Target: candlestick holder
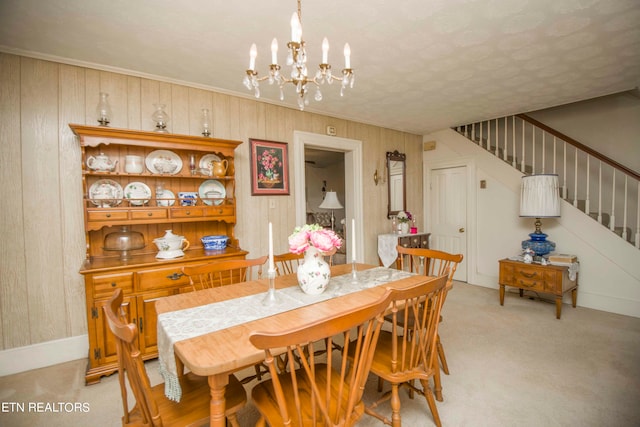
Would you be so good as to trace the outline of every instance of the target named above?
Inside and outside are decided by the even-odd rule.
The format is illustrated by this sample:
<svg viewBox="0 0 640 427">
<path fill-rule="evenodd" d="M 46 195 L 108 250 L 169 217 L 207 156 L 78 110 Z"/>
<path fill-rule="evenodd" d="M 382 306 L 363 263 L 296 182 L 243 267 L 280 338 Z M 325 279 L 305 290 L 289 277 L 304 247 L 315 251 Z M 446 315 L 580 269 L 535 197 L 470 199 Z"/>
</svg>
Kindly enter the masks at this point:
<svg viewBox="0 0 640 427">
<path fill-rule="evenodd" d="M 354 259 L 352 262 L 351 281 L 352 284 L 358 284 L 359 282 L 356 266 L 356 262 Z"/>
<path fill-rule="evenodd" d="M 279 303 L 279 299 L 276 293 L 275 284 L 275 278 L 276 274 L 275 270 L 268 270 L 268 277 L 269 287 L 267 292 L 265 296 L 262 301 L 262 304 L 266 306 L 271 306 L 275 305 Z"/>
</svg>

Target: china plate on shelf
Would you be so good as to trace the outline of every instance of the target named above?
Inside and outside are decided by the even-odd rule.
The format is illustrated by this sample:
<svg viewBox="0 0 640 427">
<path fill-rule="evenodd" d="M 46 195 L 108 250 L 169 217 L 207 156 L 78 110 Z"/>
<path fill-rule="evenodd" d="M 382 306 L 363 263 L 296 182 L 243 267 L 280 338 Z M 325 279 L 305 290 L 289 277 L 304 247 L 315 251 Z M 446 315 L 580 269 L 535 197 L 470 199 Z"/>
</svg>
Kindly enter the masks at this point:
<svg viewBox="0 0 640 427">
<path fill-rule="evenodd" d="M 210 175 L 212 174 L 213 170 L 212 162 L 219 162 L 221 161 L 220 157 L 214 154 L 206 154 L 200 159 L 199 166 L 201 168 L 207 169 L 210 171 Z"/>
<path fill-rule="evenodd" d="M 123 189 L 119 183 L 110 179 L 102 179 L 97 181 L 90 187 L 88 196 L 92 203 L 97 206 L 104 207 L 111 207 L 119 205 L 121 203 L 123 195 Z"/>
<path fill-rule="evenodd" d="M 226 196 L 226 190 L 223 184 L 216 180 L 206 180 L 200 185 L 198 193 L 203 202 L 208 205 L 220 205 L 223 201 Z"/>
<path fill-rule="evenodd" d="M 155 174 L 166 174 L 173 175 L 179 173 L 182 168 L 182 159 L 175 153 L 168 150 L 155 150 L 148 155 L 145 159 L 145 165 L 149 171 Z"/>
<path fill-rule="evenodd" d="M 141 182 L 131 182 L 125 186 L 124 191 L 124 196 L 132 205 L 137 206 L 142 206 L 148 202 L 152 195 L 150 188 L 145 184 Z"/>
<path fill-rule="evenodd" d="M 165 189 L 160 192 L 156 192 L 156 202 L 157 206 L 162 206 L 164 207 L 169 206 L 173 206 L 175 203 L 175 195 L 172 191 L 168 190 Z"/>
</svg>

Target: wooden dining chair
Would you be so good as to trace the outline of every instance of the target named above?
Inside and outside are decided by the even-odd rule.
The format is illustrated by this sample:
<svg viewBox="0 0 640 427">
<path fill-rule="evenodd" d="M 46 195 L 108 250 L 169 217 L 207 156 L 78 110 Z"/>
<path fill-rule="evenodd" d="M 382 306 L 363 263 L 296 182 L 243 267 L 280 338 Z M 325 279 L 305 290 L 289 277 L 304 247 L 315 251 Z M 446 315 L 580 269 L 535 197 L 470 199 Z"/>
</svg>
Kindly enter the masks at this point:
<svg viewBox="0 0 640 427">
<path fill-rule="evenodd" d="M 440 276 L 444 274 L 448 276 L 445 292 L 445 299 L 448 292 L 453 287 L 453 277 L 458 266 L 463 258 L 463 254 L 451 254 L 443 251 L 421 248 L 407 248 L 399 245 L 397 246 L 398 256 L 398 267 L 403 270 L 428 276 Z M 445 374 L 449 375 L 449 370 L 442 342 L 439 333 L 436 339 L 436 346 L 441 368 Z M 434 378 L 435 385 L 434 391 L 438 402 L 443 400 L 439 370 Z M 442 322 L 442 314 L 438 319 Z M 411 322 L 412 316 L 407 319 Z M 381 384 L 378 389 L 381 390 Z"/>
<path fill-rule="evenodd" d="M 261 416 L 256 426 L 262 426 L 266 423 L 271 426 L 353 426 L 365 411 L 361 398 L 383 321 L 383 314 L 389 303 L 388 292 L 376 302 L 352 312 L 340 314 L 308 324 L 301 324 L 276 332 L 253 332 L 250 336 L 251 344 L 265 351 L 265 360 L 272 376 L 254 387 L 252 391 L 252 399 Z M 323 345 L 326 339 L 331 344 L 335 340 L 346 343 L 345 347 L 353 354 L 354 363 L 348 364 L 347 351 L 340 353 L 332 353 L 315 356 L 315 345 Z M 288 369 L 281 372 L 277 366 L 278 354 L 284 349 L 289 364 Z M 300 367 L 296 366 L 295 360 L 300 360 Z"/>
<path fill-rule="evenodd" d="M 304 253 L 299 254 L 289 253 L 284 253 L 282 254 L 274 255 L 274 262 L 276 269 L 276 273 L 278 276 L 283 275 L 292 274 L 297 272 L 297 267 L 301 264 L 304 259 Z"/>
<path fill-rule="evenodd" d="M 118 362 L 118 371 L 124 414 L 122 418 L 122 426 L 178 426 L 207 424 L 210 412 L 210 389 L 206 377 L 200 377 L 190 372 L 179 376 L 182 395 L 179 403 L 168 399 L 164 394 L 164 383 L 151 387 L 137 343 L 138 331 L 136 324 L 127 324 L 121 306 L 123 299 L 121 289 L 117 289 L 104 308 L 106 318 L 109 328 L 115 336 Z M 245 406 L 247 400 L 246 391 L 234 375 L 229 375 L 229 383 L 225 390 L 226 408 L 225 415 L 231 425 L 238 426 L 236 415 L 239 410 Z M 127 386 L 127 380 L 135 401 L 135 406 L 129 410 Z"/>
<path fill-rule="evenodd" d="M 445 298 L 448 275 L 443 275 L 429 282 L 404 289 L 393 290 L 390 296 L 391 301 L 390 314 L 385 318 L 391 321 L 391 331 L 382 330 L 371 366 L 371 373 L 391 384 L 391 390 L 387 391 L 375 402 L 365 408 L 366 413 L 375 417 L 387 424 L 396 427 L 401 427 L 399 388 L 405 387 L 424 396 L 436 425 L 442 426 L 429 382 L 439 371 L 436 348 L 437 332 L 441 308 Z M 379 405 L 387 400 L 391 401 L 392 416 L 390 420 L 375 410 Z M 420 382 L 421 388 L 414 385 L 415 379 Z"/>
<path fill-rule="evenodd" d="M 268 257 L 264 256 L 255 259 L 215 261 L 210 263 L 193 266 L 183 266 L 182 271 L 189 279 L 191 287 L 195 290 L 211 288 L 258 279 L 262 278 L 262 269 Z"/>
</svg>

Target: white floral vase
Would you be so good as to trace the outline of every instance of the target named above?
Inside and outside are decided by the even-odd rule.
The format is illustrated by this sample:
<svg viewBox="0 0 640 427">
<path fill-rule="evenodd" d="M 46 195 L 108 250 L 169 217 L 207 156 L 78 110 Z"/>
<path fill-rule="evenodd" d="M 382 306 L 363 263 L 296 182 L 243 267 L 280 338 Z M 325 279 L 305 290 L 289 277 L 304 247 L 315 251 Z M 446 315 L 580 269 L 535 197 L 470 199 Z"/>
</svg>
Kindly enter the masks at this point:
<svg viewBox="0 0 640 427">
<path fill-rule="evenodd" d="M 298 283 L 301 288 L 306 294 L 315 295 L 321 294 L 326 288 L 330 279 L 330 267 L 322 255 L 317 248 L 311 246 L 305 251 L 303 264 L 298 267 L 297 272 Z"/>
<path fill-rule="evenodd" d="M 409 223 L 407 222 L 401 222 L 400 225 L 401 234 L 408 234 L 409 230 Z"/>
</svg>

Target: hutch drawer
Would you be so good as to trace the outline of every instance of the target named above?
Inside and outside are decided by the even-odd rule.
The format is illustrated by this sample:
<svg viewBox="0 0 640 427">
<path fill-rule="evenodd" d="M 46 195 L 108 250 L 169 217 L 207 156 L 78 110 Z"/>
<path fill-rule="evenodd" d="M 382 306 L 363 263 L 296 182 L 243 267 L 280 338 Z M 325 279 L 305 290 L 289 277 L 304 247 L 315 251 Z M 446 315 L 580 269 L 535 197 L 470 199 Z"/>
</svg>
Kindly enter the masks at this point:
<svg viewBox="0 0 640 427">
<path fill-rule="evenodd" d="M 125 272 L 127 273 L 122 273 L 98 275 L 94 275 L 91 280 L 92 284 L 93 295 L 95 299 L 103 298 L 107 298 L 111 297 L 116 289 L 121 288 L 125 296 L 133 292 L 133 285 L 134 281 L 132 272 Z"/>
</svg>

